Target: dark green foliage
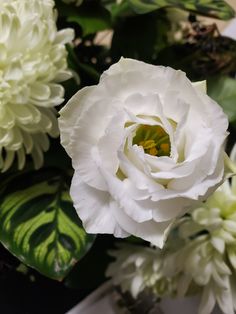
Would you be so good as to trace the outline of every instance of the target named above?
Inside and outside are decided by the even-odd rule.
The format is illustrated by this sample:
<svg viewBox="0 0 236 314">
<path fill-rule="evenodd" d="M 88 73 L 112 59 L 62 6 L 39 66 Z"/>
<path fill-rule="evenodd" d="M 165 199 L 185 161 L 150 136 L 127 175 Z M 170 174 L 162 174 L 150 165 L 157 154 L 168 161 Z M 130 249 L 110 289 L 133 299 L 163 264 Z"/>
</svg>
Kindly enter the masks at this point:
<svg viewBox="0 0 236 314">
<path fill-rule="evenodd" d="M 21 174 L 14 176 L 6 182 L 1 181 L 0 206 L 0 226 L 1 230 L 0 237 L 1 242 L 15 255 L 22 261 L 49 277 L 56 279 L 62 279 L 69 271 L 75 263 L 78 260 L 83 256 L 90 247 L 94 238 L 86 234 L 74 209 L 68 191 L 69 181 L 66 175 L 59 169 L 45 169 L 40 171 Z"/>
<path fill-rule="evenodd" d="M 154 10 L 166 7 L 175 7 L 193 12 L 200 14 L 214 17 L 225 20 L 231 19 L 235 13 L 233 9 L 223 0 L 128 0 L 130 4 L 137 13 L 145 13 L 150 12 Z"/>
</svg>

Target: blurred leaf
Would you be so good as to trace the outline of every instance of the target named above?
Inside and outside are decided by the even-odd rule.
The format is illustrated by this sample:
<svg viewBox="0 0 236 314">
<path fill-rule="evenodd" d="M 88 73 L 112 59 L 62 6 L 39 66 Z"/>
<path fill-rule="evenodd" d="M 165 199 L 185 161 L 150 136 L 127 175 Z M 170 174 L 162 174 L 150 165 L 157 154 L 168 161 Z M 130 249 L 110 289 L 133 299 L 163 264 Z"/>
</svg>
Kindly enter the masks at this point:
<svg viewBox="0 0 236 314">
<path fill-rule="evenodd" d="M 15 175 L 1 182 L 0 191 L 0 227 L 1 231 L 0 235 L 0 239 L 4 246 L 12 253 L 18 257 L 21 261 L 34 268 L 43 274 L 51 278 L 60 280 L 64 278 L 73 266 L 89 249 L 93 241 L 93 237 L 86 234 L 76 213 L 73 207 L 68 191 L 69 182 L 67 177 L 60 169 L 44 169 L 36 172 L 22 173 L 19 175 Z"/>
<path fill-rule="evenodd" d="M 114 31 L 111 50 L 112 57 L 113 57 L 115 62 L 122 56 L 136 59 L 151 63 L 157 58 L 158 52 L 166 46 L 168 41 L 167 38 L 167 32 L 169 28 L 169 23 L 164 14 L 158 13 L 145 15 L 130 17 L 123 20 L 123 22 L 118 24 Z"/>
<path fill-rule="evenodd" d="M 77 11 L 73 13 L 68 16 L 68 21 L 70 22 L 74 22 L 80 25 L 82 29 L 83 37 L 87 36 L 87 35 L 96 33 L 103 30 L 110 29 L 111 27 L 111 20 L 109 12 L 104 8 L 101 6 L 93 4 L 87 5 L 89 4 L 85 5 L 82 5 Z"/>
<path fill-rule="evenodd" d="M 135 13 L 133 9 L 131 7 L 128 1 L 123 1 L 120 3 L 118 3 L 113 0 L 101 0 L 102 3 L 111 14 L 113 20 L 114 20 L 119 17 L 125 17 L 135 15 Z"/>
<path fill-rule="evenodd" d="M 139 238 L 134 237 L 130 237 L 125 239 L 117 239 L 111 235 L 103 234 L 97 235 L 97 236 L 93 246 L 91 249 L 82 260 L 81 259 L 66 278 L 64 282 L 66 286 L 75 289 L 85 289 L 89 291 L 93 290 L 97 288 L 108 279 L 105 274 L 108 266 L 115 259 L 108 252 L 117 248 L 118 243 L 130 242 L 134 244 L 146 246 L 149 244 L 147 242 Z M 94 266 L 96 260 L 96 268 Z M 89 274 L 87 271 L 89 268 Z"/>
<path fill-rule="evenodd" d="M 84 74 L 87 78 L 90 78 L 91 84 L 95 84 L 98 83 L 100 77 L 100 73 L 95 70 L 94 66 L 84 63 L 80 61 L 79 60 L 75 51 L 71 46 L 67 46 L 68 54 L 68 59 L 69 67 L 75 71 L 75 72 L 79 73 L 81 78 L 83 78 Z"/>
<path fill-rule="evenodd" d="M 134 244 L 139 244 L 144 246 L 147 245 L 147 242 L 144 240 L 135 236 L 130 236 L 125 239 L 126 241 L 126 242 Z"/>
<path fill-rule="evenodd" d="M 63 2 L 61 1 L 63 0 L 55 0 L 55 2 L 56 8 L 59 14 L 59 18 L 61 16 L 70 16 L 72 14 L 76 14 L 74 13 L 78 11 L 78 7 L 73 4 L 74 3 L 70 4 L 67 4 Z"/>
<path fill-rule="evenodd" d="M 153 11 L 161 8 L 168 7 L 175 7 L 193 12 L 204 15 L 226 20 L 233 18 L 235 14 L 234 10 L 225 1 L 221 0 L 164 0 L 128 0 L 130 4 L 136 12 L 141 14 Z"/>
<path fill-rule="evenodd" d="M 55 0 L 56 6 L 63 4 L 73 6 L 75 7 L 76 5 L 76 7 L 80 6 L 83 2 L 85 0 Z"/>
<path fill-rule="evenodd" d="M 160 64 L 183 70 L 191 80 L 197 81 L 200 80 L 204 80 L 211 76 L 225 75 L 225 76 L 234 74 L 236 71 L 236 41 L 224 36 L 209 36 L 202 38 L 200 38 L 194 43 L 177 44 L 165 48 L 159 53 L 157 61 Z"/>
<path fill-rule="evenodd" d="M 78 71 L 76 72 L 72 70 L 73 74 L 73 77 L 70 79 L 62 83 L 63 86 L 65 90 L 65 96 L 64 96 L 66 100 L 69 100 L 80 88 L 80 78 L 78 74 L 79 73 Z"/>
<path fill-rule="evenodd" d="M 46 152 L 44 156 L 45 156 L 44 167 L 47 168 L 59 168 L 61 172 L 62 171 L 66 171 L 66 172 L 70 171 L 73 173 L 72 167 L 71 164 L 71 159 L 68 155 L 65 150 L 62 146 L 60 142 L 60 138 L 55 138 L 57 139 L 51 139 L 50 143 L 50 147 L 48 151 Z M 32 168 L 28 170 L 34 170 L 33 166 Z"/>
<path fill-rule="evenodd" d="M 209 96 L 213 98 L 220 105 L 221 105 L 224 111 L 228 116 L 230 122 L 232 122 L 236 121 L 236 79 L 224 76 L 219 76 L 221 77 L 213 77 L 209 79 L 208 80 L 208 92 Z"/>
<path fill-rule="evenodd" d="M 66 278 L 64 282 L 66 286 L 75 289 L 79 289 L 86 290 L 89 292 L 99 287 L 104 281 L 108 279 L 105 274 L 107 267 L 114 258 L 108 255 L 108 251 L 115 248 L 115 243 L 118 241 L 113 236 L 104 234 L 105 235 L 99 235 L 97 236 L 93 246 L 86 256 L 81 260 L 77 264 Z M 108 314 L 107 312 L 103 314 Z"/>
</svg>

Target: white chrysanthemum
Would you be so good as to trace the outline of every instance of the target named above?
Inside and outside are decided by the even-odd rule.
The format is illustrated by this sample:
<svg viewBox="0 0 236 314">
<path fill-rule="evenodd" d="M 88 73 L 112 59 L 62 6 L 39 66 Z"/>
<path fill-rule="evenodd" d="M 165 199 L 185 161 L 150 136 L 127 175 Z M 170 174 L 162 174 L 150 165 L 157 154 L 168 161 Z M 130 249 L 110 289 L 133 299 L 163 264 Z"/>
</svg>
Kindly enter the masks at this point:
<svg viewBox="0 0 236 314">
<path fill-rule="evenodd" d="M 180 292 L 183 296 L 187 291 L 191 281 L 199 286 L 203 287 L 202 300 L 199 311 L 200 314 L 210 314 L 216 302 L 217 302 L 224 314 L 233 314 L 236 309 L 236 304 L 233 303 L 236 298 L 235 280 L 236 264 L 236 179 L 234 176 L 231 181 L 227 181 L 214 192 L 202 206 L 194 210 L 188 218 L 184 218 L 182 223 L 179 228 L 179 234 L 186 242 L 185 248 L 176 253 L 174 260 L 172 255 L 169 259 L 170 265 L 172 262 L 172 270 L 180 274 L 179 287 L 181 287 Z M 236 145 L 231 154 L 231 159 L 234 163 L 236 154 Z M 198 234 L 206 234 L 200 236 Z"/>
<path fill-rule="evenodd" d="M 207 231 L 209 235 L 211 243 L 216 250 L 221 254 L 226 253 L 232 265 L 236 269 L 236 250 L 235 246 L 236 240 L 236 178 L 232 176 L 231 182 L 228 180 L 223 183 L 207 200 L 202 206 L 194 210 L 189 217 L 184 221 L 180 227 L 180 235 L 185 238 L 193 235 L 199 232 Z M 236 145 L 231 154 L 231 161 L 234 162 L 236 154 Z"/>
<path fill-rule="evenodd" d="M 69 4 L 73 3 L 77 6 L 80 6 L 82 4 L 83 0 L 63 0 L 63 2 Z"/>
<path fill-rule="evenodd" d="M 47 150 L 49 146 L 48 134 L 53 137 L 58 136 L 58 131 L 55 107 L 63 102 L 64 89 L 59 83 L 69 78 L 71 75 L 67 68 L 65 43 L 70 42 L 73 38 L 73 30 L 65 29 L 58 32 L 55 21 L 54 2 L 50 0 L 1 0 L 0 5 L 0 120 L 0 169 L 5 172 L 11 165 L 17 154 L 19 169 L 23 168 L 25 161 L 25 154 L 31 154 L 37 169 L 43 163 L 43 152 Z"/>
<path fill-rule="evenodd" d="M 135 299 L 143 290 L 148 289 L 154 292 L 157 296 L 161 297 L 165 295 L 171 295 L 175 288 L 173 277 L 168 279 L 164 271 L 164 254 L 159 248 L 155 249 L 144 247 L 125 244 L 127 245 L 121 245 L 119 250 L 113 251 L 110 254 L 115 257 L 116 261 L 109 265 L 106 275 L 112 278 L 114 285 L 119 285 L 123 292 L 129 291 Z"/>
<path fill-rule="evenodd" d="M 179 297 L 189 293 L 190 287 L 196 286 L 201 288 L 201 301 L 198 312 L 200 314 L 211 314 L 216 303 L 219 305 L 224 314 L 234 314 L 234 308 L 231 285 L 231 277 L 232 273 L 230 268 L 226 261 L 225 256 L 218 252 L 212 244 L 208 235 L 203 235 L 191 240 L 179 251 L 172 255 L 169 255 L 169 275 L 178 276 L 177 290 Z M 174 272 L 171 274 L 171 270 Z"/>
</svg>

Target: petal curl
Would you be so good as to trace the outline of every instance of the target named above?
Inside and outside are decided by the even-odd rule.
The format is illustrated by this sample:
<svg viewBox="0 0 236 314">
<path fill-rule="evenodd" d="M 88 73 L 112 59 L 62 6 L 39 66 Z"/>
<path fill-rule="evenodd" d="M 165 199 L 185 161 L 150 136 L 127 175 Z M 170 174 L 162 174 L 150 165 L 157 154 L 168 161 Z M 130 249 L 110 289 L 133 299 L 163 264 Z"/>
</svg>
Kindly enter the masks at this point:
<svg viewBox="0 0 236 314">
<path fill-rule="evenodd" d="M 109 193 L 95 189 L 91 187 L 82 181 L 78 173 L 75 171 L 72 181 L 70 192 L 72 198 L 74 203 L 74 206 L 77 211 L 79 216 L 83 222 L 85 228 L 88 233 L 104 233 L 113 234 L 118 237 L 125 237 L 129 234 L 123 230 L 117 222 L 113 214 L 113 201 Z"/>
</svg>

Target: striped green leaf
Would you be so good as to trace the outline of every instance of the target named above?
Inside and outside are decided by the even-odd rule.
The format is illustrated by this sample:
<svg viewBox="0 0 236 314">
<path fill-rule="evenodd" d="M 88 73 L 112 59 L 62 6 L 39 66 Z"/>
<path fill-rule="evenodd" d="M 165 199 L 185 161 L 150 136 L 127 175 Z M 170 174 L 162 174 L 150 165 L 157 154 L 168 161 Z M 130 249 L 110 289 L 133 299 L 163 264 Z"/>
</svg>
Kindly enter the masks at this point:
<svg viewBox="0 0 236 314">
<path fill-rule="evenodd" d="M 0 240 L 7 249 L 15 255 L 23 262 L 36 269 L 43 274 L 51 278 L 60 280 L 64 278 L 73 266 L 87 251 L 90 247 L 93 241 L 93 237 L 86 234 L 74 209 L 68 192 L 69 182 L 67 177 L 58 169 L 45 169 L 40 171 L 21 174 L 1 182 L 0 191 Z"/>
<path fill-rule="evenodd" d="M 234 10 L 225 1 L 221 0 L 128 0 L 133 9 L 138 13 L 142 14 L 145 13 L 150 12 L 154 10 L 166 7 L 175 7 L 186 10 L 204 15 L 226 20 L 233 18 L 235 14 Z"/>
</svg>

